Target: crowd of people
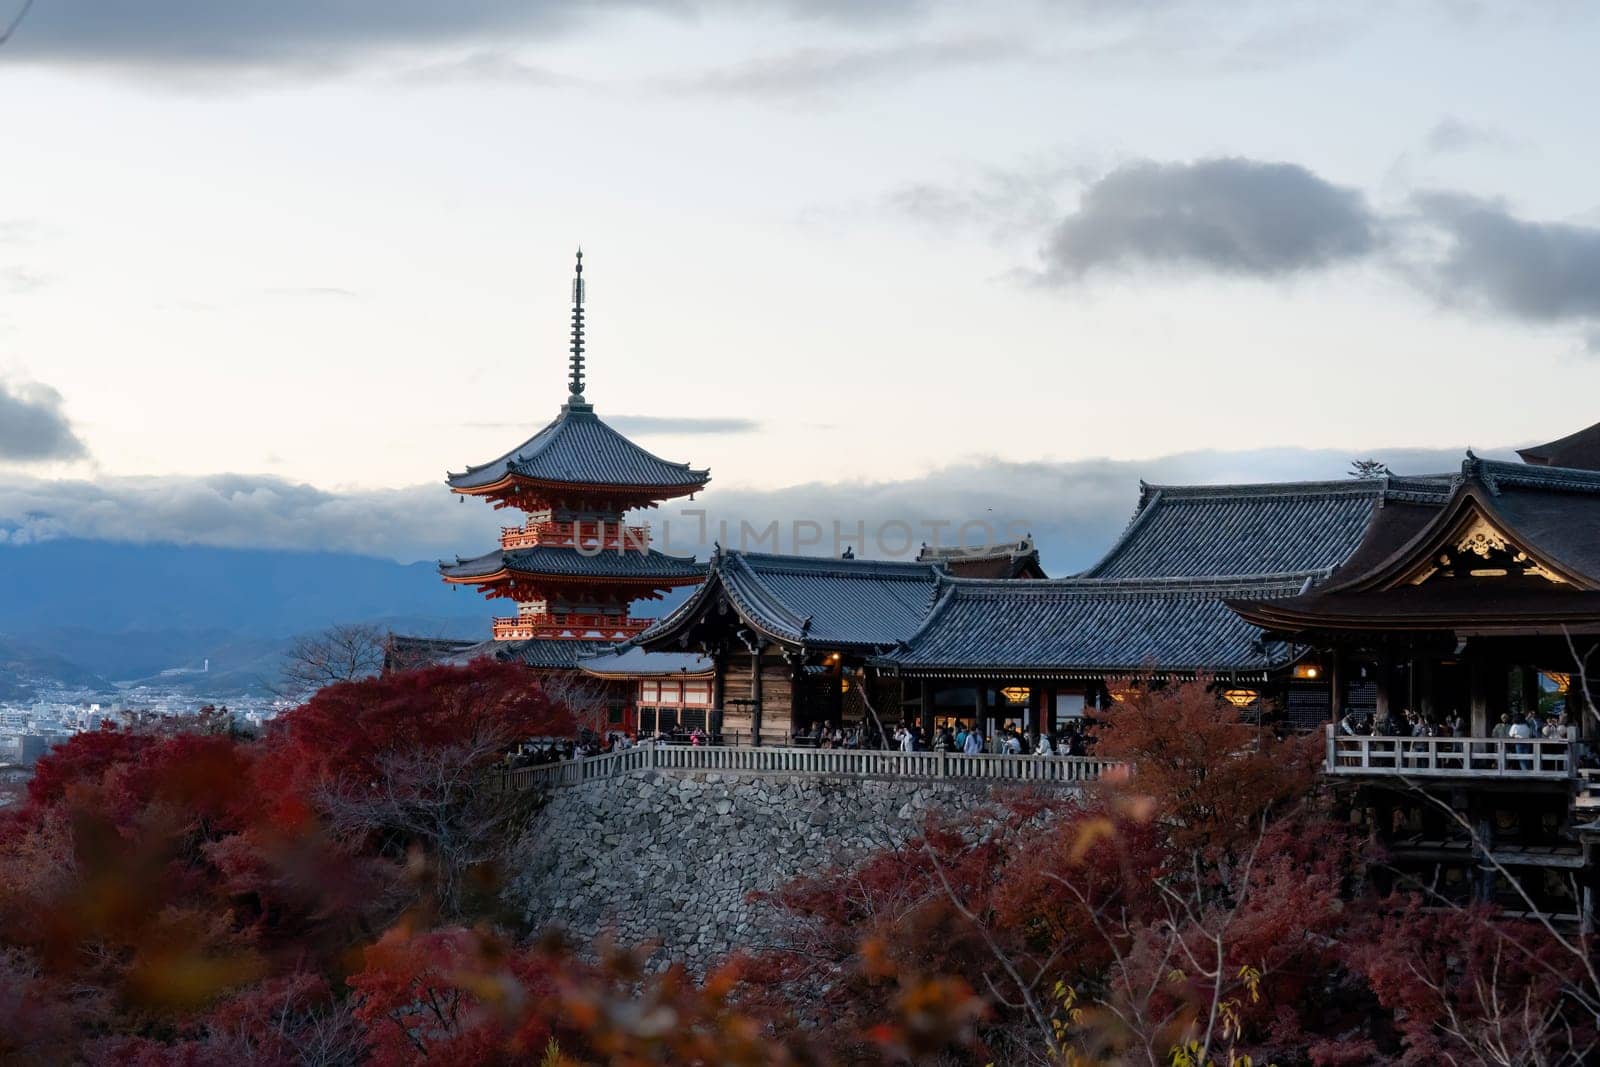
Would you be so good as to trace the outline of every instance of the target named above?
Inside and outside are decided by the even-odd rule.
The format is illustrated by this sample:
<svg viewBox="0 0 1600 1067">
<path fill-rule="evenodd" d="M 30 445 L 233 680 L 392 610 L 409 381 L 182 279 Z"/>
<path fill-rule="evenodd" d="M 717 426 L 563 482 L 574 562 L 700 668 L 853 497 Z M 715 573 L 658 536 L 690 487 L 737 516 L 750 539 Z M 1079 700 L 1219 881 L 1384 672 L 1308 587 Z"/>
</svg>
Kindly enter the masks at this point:
<svg viewBox="0 0 1600 1067">
<path fill-rule="evenodd" d="M 1074 720 L 1053 731 L 1021 730 L 1008 721 L 997 726 L 989 738 L 978 725 L 956 720 L 937 726 L 929 736 L 917 722 L 900 723 L 886 737 L 871 726 L 819 722 L 794 732 L 794 745 L 827 749 L 1049 756 L 1086 756 L 1093 742 L 1083 723 Z M 648 744 L 704 746 L 725 743 L 699 728 L 639 738 L 629 731 L 614 730 L 601 734 L 582 729 L 575 738 L 527 740 L 505 758 L 508 768 L 517 769 L 613 753 Z"/>
<path fill-rule="evenodd" d="M 794 743 L 808 747 L 854 749 L 891 749 L 907 752 L 942 752 L 966 754 L 1051 755 L 1086 756 L 1092 739 L 1077 721 L 1071 722 L 1054 731 L 1020 730 L 1008 721 L 994 729 L 993 737 L 985 737 L 980 726 L 954 719 L 938 726 L 929 735 L 917 722 L 898 723 L 888 737 L 881 737 L 876 729 L 819 722 L 796 731 Z"/>
<path fill-rule="evenodd" d="M 1360 714 L 1348 708 L 1340 720 L 1339 731 L 1347 736 L 1415 737 L 1471 737 L 1470 728 L 1458 710 L 1434 720 L 1407 708 L 1380 719 L 1375 714 Z M 1535 711 L 1501 714 L 1490 736 L 1497 738 L 1575 741 L 1579 739 L 1579 731 L 1566 713 L 1542 717 Z"/>
</svg>

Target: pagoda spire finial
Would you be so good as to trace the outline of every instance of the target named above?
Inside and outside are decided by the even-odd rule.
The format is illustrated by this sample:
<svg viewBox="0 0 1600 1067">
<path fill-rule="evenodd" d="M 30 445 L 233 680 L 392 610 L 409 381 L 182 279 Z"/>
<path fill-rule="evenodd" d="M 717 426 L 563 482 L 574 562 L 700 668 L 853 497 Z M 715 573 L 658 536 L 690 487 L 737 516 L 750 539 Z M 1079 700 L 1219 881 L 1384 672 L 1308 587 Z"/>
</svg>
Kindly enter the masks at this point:
<svg viewBox="0 0 1600 1067">
<path fill-rule="evenodd" d="M 577 252 L 575 274 L 572 286 L 572 321 L 569 394 L 569 403 L 585 404 L 584 391 L 585 384 L 584 361 L 584 318 L 585 284 L 583 277 L 583 254 L 580 247 Z"/>
</svg>

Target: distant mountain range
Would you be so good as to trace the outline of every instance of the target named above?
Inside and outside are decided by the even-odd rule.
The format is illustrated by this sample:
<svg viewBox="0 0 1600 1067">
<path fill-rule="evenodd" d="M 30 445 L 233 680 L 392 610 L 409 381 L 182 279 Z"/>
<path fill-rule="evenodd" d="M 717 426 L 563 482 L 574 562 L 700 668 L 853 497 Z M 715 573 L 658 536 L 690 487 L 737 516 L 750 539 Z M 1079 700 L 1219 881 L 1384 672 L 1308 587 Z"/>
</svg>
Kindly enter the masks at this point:
<svg viewBox="0 0 1600 1067">
<path fill-rule="evenodd" d="M 58 540 L 24 545 L 0 544 L 0 699 L 26 699 L 40 682 L 105 689 L 115 682 L 153 679 L 172 667 L 198 669 L 209 658 L 209 673 L 164 677 L 161 683 L 217 695 L 256 689 L 276 678 L 284 651 L 295 636 L 345 622 L 372 622 L 400 632 L 432 636 L 487 637 L 489 617 L 498 609 L 472 592 L 444 586 L 431 563 L 406 564 L 353 554 Z"/>
</svg>

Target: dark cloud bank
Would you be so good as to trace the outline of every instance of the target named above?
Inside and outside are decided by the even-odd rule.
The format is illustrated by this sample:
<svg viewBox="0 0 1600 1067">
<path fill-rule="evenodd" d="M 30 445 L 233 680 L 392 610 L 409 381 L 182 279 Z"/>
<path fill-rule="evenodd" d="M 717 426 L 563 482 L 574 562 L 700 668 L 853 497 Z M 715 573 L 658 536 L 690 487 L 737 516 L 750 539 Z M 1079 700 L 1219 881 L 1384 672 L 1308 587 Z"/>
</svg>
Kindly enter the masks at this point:
<svg viewBox="0 0 1600 1067">
<path fill-rule="evenodd" d="M 1105 549 L 1130 517 L 1141 480 L 1172 483 L 1264 481 L 1344 477 L 1351 457 L 1344 452 L 1269 448 L 1250 452 L 1193 452 L 1145 461 L 1005 462 L 979 459 L 901 481 L 814 483 L 770 490 L 711 489 L 695 503 L 674 503 L 647 516 L 672 552 L 705 555 L 714 539 L 738 546 L 742 524 L 762 533 L 775 521 L 780 529 L 778 543 L 749 543 L 747 548 L 794 550 L 794 523 L 815 523 L 819 539 L 799 547 L 813 553 L 831 551 L 835 522 L 857 552 L 878 555 L 873 542 L 879 530 L 909 528 L 914 545 L 932 524 L 989 523 L 999 534 L 1014 525 L 1036 536 L 1052 574 L 1085 567 Z M 408 561 L 482 552 L 493 545 L 503 515 L 472 499 L 460 504 L 442 485 L 336 493 L 265 476 L 220 476 L 105 479 L 97 482 L 14 478 L 0 483 L 0 541 L 23 543 L 62 538 L 352 552 Z M 1459 466 L 1460 450 L 1393 450 L 1376 453 L 1394 469 L 1413 473 L 1450 471 Z M 869 532 L 865 542 L 853 533 L 859 523 Z M 905 534 L 896 531 L 887 541 L 905 541 Z"/>
<path fill-rule="evenodd" d="M 373 54 L 389 51 L 425 52 L 467 46 L 507 46 L 541 39 L 593 24 L 612 13 L 651 12 L 686 21 L 722 12 L 764 11 L 803 20 L 866 24 L 913 17 L 925 6 L 923 0 L 587 0 L 455 0 L 142 0 L 136 3 L 101 0 L 44 0 L 33 5 L 8 46 L 19 59 L 115 66 L 220 68 L 278 67 L 336 69 Z"/>
<path fill-rule="evenodd" d="M 0 461 L 25 462 L 65 461 L 79 459 L 86 455 L 86 449 L 61 410 L 62 395 L 50 387 L 34 383 L 9 384 L 0 381 Z"/>
<path fill-rule="evenodd" d="M 1269 278 L 1370 255 L 1378 247 L 1381 225 L 1359 192 L 1328 183 L 1301 166 L 1228 158 L 1186 164 L 1139 162 L 1121 167 L 1087 187 L 1078 209 L 1059 224 L 1045 250 L 1050 270 L 1057 280 L 1076 280 L 1095 270 L 1154 264 Z"/>
<path fill-rule="evenodd" d="M 1563 222 L 1534 221 L 1518 217 L 1502 202 L 1434 190 L 1415 194 L 1402 212 L 1377 211 L 1359 191 L 1332 183 L 1299 165 L 1226 157 L 1189 163 L 1133 162 L 1088 185 L 1076 209 L 1058 221 L 1043 247 L 1043 279 L 1057 285 L 1074 285 L 1095 274 L 1152 269 L 1272 280 L 1353 263 L 1375 263 L 1396 269 L 1397 275 L 1437 301 L 1534 324 L 1574 326 L 1592 336 L 1600 329 L 1600 229 Z"/>
</svg>

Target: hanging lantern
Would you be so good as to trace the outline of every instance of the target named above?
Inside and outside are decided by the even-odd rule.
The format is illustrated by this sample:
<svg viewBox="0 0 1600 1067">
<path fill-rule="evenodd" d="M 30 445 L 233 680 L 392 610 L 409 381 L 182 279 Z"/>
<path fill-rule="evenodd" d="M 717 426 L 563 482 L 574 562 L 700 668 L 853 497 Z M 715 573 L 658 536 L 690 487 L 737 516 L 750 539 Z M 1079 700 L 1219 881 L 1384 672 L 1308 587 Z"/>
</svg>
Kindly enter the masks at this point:
<svg viewBox="0 0 1600 1067">
<path fill-rule="evenodd" d="M 1238 708 L 1247 708 L 1256 702 L 1261 697 L 1259 691 L 1252 689 L 1237 688 L 1224 691 L 1223 696 L 1229 703 Z"/>
<path fill-rule="evenodd" d="M 1000 692 L 1008 704 L 1017 705 L 1026 704 L 1031 694 L 1031 690 L 1026 687 L 1013 686 L 1001 688 Z"/>
</svg>

